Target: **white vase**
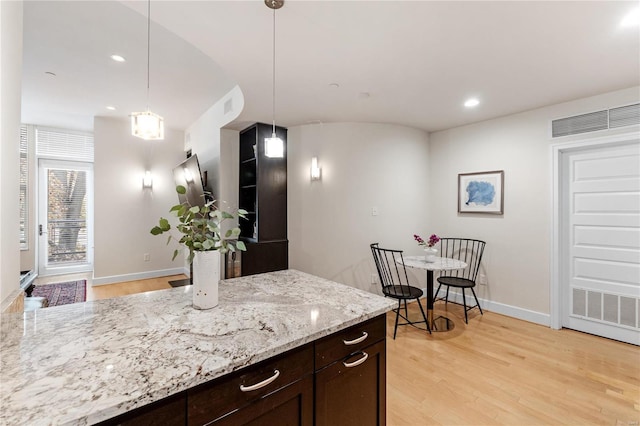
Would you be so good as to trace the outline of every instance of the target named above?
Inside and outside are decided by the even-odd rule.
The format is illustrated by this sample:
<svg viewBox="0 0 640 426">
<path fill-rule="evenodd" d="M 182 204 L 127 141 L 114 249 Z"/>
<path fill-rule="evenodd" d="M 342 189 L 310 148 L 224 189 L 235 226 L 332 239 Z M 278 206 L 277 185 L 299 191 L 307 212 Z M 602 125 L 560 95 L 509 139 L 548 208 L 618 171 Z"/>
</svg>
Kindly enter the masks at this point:
<svg viewBox="0 0 640 426">
<path fill-rule="evenodd" d="M 220 253 L 216 250 L 211 251 L 195 251 L 193 261 L 193 307 L 196 309 L 210 309 L 218 305 L 218 287 L 220 276 Z"/>
<path fill-rule="evenodd" d="M 437 249 L 432 247 L 424 248 L 425 252 L 425 261 L 430 263 L 435 261 L 435 259 L 438 253 Z"/>
</svg>

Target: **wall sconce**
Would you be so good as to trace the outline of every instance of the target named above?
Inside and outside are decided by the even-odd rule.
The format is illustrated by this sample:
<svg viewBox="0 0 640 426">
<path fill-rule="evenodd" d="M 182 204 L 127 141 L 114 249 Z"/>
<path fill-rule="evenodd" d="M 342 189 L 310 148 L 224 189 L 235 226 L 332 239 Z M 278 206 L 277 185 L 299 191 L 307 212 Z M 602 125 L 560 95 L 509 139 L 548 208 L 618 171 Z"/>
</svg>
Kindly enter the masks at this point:
<svg viewBox="0 0 640 426">
<path fill-rule="evenodd" d="M 152 177 L 151 172 L 147 170 L 144 175 L 143 180 L 143 185 L 142 183 L 143 189 L 152 189 L 153 181 Z"/>
<path fill-rule="evenodd" d="M 312 157 L 310 170 L 311 180 L 320 180 L 321 178 L 321 169 L 318 165 L 318 161 L 317 157 Z"/>
</svg>

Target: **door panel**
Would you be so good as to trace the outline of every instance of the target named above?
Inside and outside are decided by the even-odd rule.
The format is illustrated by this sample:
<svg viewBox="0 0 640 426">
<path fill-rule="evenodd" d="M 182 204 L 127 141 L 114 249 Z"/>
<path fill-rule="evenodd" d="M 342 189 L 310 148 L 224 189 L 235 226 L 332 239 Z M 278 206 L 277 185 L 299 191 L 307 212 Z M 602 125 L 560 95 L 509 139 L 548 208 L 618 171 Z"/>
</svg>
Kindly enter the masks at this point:
<svg viewBox="0 0 640 426">
<path fill-rule="evenodd" d="M 638 315 L 640 300 L 640 144 L 623 146 L 605 147 L 567 154 L 565 184 L 567 191 L 567 213 L 564 220 L 567 227 L 568 268 L 567 281 L 563 289 L 563 326 L 640 345 L 640 332 Z"/>
<path fill-rule="evenodd" d="M 39 260 L 39 274 L 44 276 L 48 275 L 88 271 L 92 271 L 92 230 L 91 221 L 92 199 L 92 164 L 53 160 L 39 160 Z"/>
</svg>

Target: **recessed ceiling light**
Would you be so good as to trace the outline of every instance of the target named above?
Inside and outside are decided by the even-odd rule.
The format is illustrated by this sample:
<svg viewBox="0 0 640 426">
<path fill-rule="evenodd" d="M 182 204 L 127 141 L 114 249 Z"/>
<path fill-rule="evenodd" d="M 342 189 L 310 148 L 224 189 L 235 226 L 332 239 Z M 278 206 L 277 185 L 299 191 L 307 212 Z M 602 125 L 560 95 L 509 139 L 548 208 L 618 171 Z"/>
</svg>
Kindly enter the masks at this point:
<svg viewBox="0 0 640 426">
<path fill-rule="evenodd" d="M 113 106 L 106 106 L 106 109 L 111 111 L 115 111 L 117 109 Z"/>
<path fill-rule="evenodd" d="M 329 86 L 330 88 L 335 89 L 339 88 L 340 87 L 338 83 L 330 83 Z"/>
<path fill-rule="evenodd" d="M 640 26 L 640 7 L 638 7 L 630 11 L 623 19 L 620 24 L 623 27 L 625 27 Z"/>
<path fill-rule="evenodd" d="M 480 103 L 478 99 L 474 98 L 469 98 L 471 99 L 467 99 L 464 103 L 464 106 L 468 108 L 471 108 L 476 106 Z"/>
<path fill-rule="evenodd" d="M 116 61 L 117 62 L 125 62 L 125 58 L 119 55 L 115 54 L 110 56 L 112 60 Z"/>
<path fill-rule="evenodd" d="M 366 99 L 370 97 L 370 93 L 368 92 L 361 92 L 358 94 L 358 98 L 361 99 Z"/>
<path fill-rule="evenodd" d="M 57 75 L 53 72 L 51 72 L 47 71 L 47 72 L 44 73 L 46 74 L 54 77 Z"/>
</svg>

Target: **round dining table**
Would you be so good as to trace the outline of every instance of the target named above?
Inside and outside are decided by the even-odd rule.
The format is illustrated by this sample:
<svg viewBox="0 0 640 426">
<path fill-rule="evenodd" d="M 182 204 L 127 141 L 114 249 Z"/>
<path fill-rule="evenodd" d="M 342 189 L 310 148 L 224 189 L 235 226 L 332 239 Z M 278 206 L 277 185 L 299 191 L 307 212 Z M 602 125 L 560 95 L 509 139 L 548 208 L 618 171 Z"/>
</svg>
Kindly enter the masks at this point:
<svg viewBox="0 0 640 426">
<path fill-rule="evenodd" d="M 434 271 L 443 271 L 463 269 L 468 266 L 465 262 L 455 259 L 439 257 L 435 257 L 433 261 L 427 261 L 425 256 L 403 256 L 405 267 L 423 269 L 427 271 L 427 289 L 426 293 L 427 305 L 427 318 L 431 331 L 448 331 L 453 329 L 453 322 L 448 318 L 441 316 L 434 318 Z M 397 259 L 398 264 L 402 262 L 402 259 Z"/>
</svg>

